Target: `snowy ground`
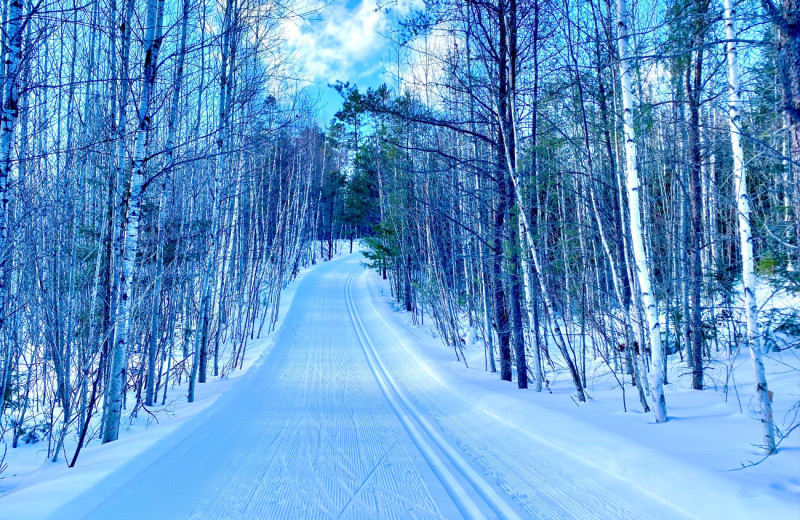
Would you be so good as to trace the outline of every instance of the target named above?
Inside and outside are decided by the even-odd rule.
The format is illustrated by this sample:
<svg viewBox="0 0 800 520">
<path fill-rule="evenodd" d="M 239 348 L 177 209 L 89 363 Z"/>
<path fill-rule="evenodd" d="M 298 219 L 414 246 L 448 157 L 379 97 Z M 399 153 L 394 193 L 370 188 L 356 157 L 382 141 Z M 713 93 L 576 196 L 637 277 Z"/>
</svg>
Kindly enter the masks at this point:
<svg viewBox="0 0 800 520">
<path fill-rule="evenodd" d="M 172 421 L 163 413 L 157 426 L 136 425 L 110 445 L 89 447 L 73 470 L 47 463 L 33 471 L 0 482 L 10 493 L 0 499 L 0 519 L 71 518 L 592 518 L 800 519 L 800 441 L 797 434 L 783 442 L 779 454 L 754 467 L 730 472 L 758 456 L 759 425 L 748 413 L 752 391 L 740 391 L 739 399 L 716 392 L 692 392 L 668 387 L 669 423 L 655 426 L 650 415 L 622 411 L 619 390 L 602 377 L 591 386 L 592 402 L 578 407 L 572 402 L 566 377 L 551 383 L 553 394 L 521 391 L 483 371 L 483 348 L 469 345 L 469 370 L 423 328 L 410 327 L 405 314 L 393 312 L 386 283 L 361 267 L 358 253 L 316 267 L 290 289 L 295 292 L 277 333 L 259 345 L 260 359 L 243 377 L 200 385 L 202 402 L 189 406 L 179 405 L 184 394 L 177 390 Z M 778 421 L 799 398 L 796 358 L 786 358 L 768 361 Z M 736 381 L 746 388 L 746 360 L 742 357 Z M 635 396 L 629 391 L 629 410 L 636 410 Z"/>
</svg>

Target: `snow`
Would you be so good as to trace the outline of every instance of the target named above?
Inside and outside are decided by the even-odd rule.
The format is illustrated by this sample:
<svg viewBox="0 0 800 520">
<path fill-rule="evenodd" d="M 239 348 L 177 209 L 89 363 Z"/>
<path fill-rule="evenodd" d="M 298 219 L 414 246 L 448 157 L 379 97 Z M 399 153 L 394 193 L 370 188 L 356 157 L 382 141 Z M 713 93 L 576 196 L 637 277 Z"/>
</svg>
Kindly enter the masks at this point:
<svg viewBox="0 0 800 520">
<path fill-rule="evenodd" d="M 677 363 L 670 365 L 671 385 L 666 386 L 670 421 L 656 425 L 651 414 L 639 413 L 634 392 L 628 391 L 628 413 L 623 413 L 619 389 L 600 370 L 590 376 L 590 402 L 576 406 L 568 378 L 554 377 L 549 392 L 522 391 L 483 370 L 483 346 L 473 338 L 467 341 L 468 369 L 430 333 L 429 326 L 412 327 L 408 315 L 394 311 L 387 283 L 361 266 L 358 252 L 309 269 L 284 294 L 278 332 L 249 346 L 248 371 L 198 386 L 198 402 L 187 406 L 182 388 L 171 391 L 174 401 L 152 426 L 140 416 L 116 443 L 88 446 L 73 470 L 60 463 L 33 463 L 36 445 L 14 450 L 9 466 L 16 475 L 0 481 L 7 494 L 0 499 L 0 519 L 73 518 L 555 518 L 731 519 L 744 518 L 796 519 L 800 517 L 800 439 L 797 432 L 782 442 L 778 454 L 743 470 L 740 465 L 759 460 L 760 425 L 750 414 L 752 392 L 747 358 L 741 355 L 734 364 L 743 413 L 733 392 L 695 391 L 683 389 Z M 795 349 L 766 359 L 779 425 L 800 397 Z"/>
</svg>

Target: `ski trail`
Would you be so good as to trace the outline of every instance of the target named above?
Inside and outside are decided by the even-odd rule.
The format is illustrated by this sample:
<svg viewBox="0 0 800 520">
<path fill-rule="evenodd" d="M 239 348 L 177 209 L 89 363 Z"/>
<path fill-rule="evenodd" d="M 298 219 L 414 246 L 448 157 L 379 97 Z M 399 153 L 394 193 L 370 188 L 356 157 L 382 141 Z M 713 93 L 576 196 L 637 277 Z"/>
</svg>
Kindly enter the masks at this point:
<svg viewBox="0 0 800 520">
<path fill-rule="evenodd" d="M 56 512 L 53 519 L 285 519 L 489 519 L 676 519 L 684 516 L 666 504 L 642 500 L 640 492 L 618 485 L 607 485 L 608 476 L 600 469 L 581 464 L 521 431 L 520 426 L 503 423 L 464 399 L 446 381 L 438 379 L 411 354 L 404 331 L 383 319 L 374 307 L 357 254 L 320 265 L 301 280 L 269 354 L 222 397 L 176 431 Z"/>
<path fill-rule="evenodd" d="M 468 401 L 447 380 L 440 377 L 435 368 L 425 366 L 408 343 L 414 338 L 385 319 L 375 307 L 372 297 L 363 295 L 356 304 L 362 322 L 375 338 L 374 344 L 394 347 L 381 349 L 385 369 L 393 374 L 396 385 L 406 388 L 421 417 L 431 418 L 433 430 L 452 440 L 452 445 L 464 455 L 463 460 L 472 461 L 482 474 L 493 481 L 531 517 L 543 520 L 570 518 L 581 519 L 665 519 L 698 518 L 689 512 L 660 499 L 657 489 L 641 490 L 596 467 L 588 465 L 561 450 L 555 450 L 536 436 L 536 417 L 531 417 L 531 423 L 525 427 L 505 423 Z M 647 482 L 636 484 L 646 488 Z"/>
</svg>

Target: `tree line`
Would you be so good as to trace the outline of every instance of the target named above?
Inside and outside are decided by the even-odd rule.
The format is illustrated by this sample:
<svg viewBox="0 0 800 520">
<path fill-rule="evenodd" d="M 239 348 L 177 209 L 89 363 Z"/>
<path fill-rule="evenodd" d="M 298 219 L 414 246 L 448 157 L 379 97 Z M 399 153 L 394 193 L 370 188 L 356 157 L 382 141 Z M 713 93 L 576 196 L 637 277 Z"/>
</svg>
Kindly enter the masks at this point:
<svg viewBox="0 0 800 520">
<path fill-rule="evenodd" d="M 74 465 L 82 448 L 92 441 L 116 441 L 128 415 L 133 418 L 169 401 L 176 384 L 188 384 L 188 401 L 195 399 L 196 385 L 242 367 L 248 341 L 272 329 L 279 312 L 281 289 L 302 267 L 333 251 L 317 249 L 327 214 L 322 209 L 323 171 L 334 157 L 326 151 L 327 138 L 316 122 L 316 109 L 292 79 L 296 72 L 281 39 L 280 22 L 301 14 L 289 4 L 248 0 L 91 0 L 10 0 L 3 2 L 0 44 L 5 60 L 0 72 L 2 119 L 0 139 L 0 438 L 11 445 L 46 441 L 48 457 Z"/>
<path fill-rule="evenodd" d="M 404 18 L 395 34 L 395 85 L 362 91 L 346 82 L 337 85 L 344 103 L 331 127 L 353 170 L 342 193 L 358 202 L 342 206 L 339 218 L 364 231 L 368 262 L 390 279 L 393 293 L 416 320 L 431 319 L 444 342 L 462 359 L 467 329 L 477 330 L 484 341 L 486 369 L 540 392 L 557 369 L 570 374 L 577 401 L 587 400 L 587 371 L 600 362 L 624 389 L 633 388 L 643 411 L 653 411 L 656 422 L 666 422 L 669 408 L 662 386 L 668 382 L 667 359 L 678 355 L 696 390 L 707 388 L 716 371 L 708 368 L 749 348 L 756 383 L 755 411 L 764 428 L 761 444 L 767 454 L 776 450 L 776 432 L 762 354 L 796 344 L 797 312 L 786 308 L 758 316 L 757 280 L 795 293 L 800 287 L 795 268 L 800 260 L 800 48 L 797 1 L 672 0 L 665 2 L 542 0 L 429 0 L 425 8 Z"/>
<path fill-rule="evenodd" d="M 74 465 L 84 445 L 116 440 L 126 420 L 165 404 L 181 384 L 193 402 L 197 385 L 242 367 L 248 341 L 272 329 L 280 311 L 280 291 L 302 266 L 331 259 L 341 245 L 363 239 L 368 263 L 390 280 L 393 293 L 417 323 L 429 319 L 460 361 L 468 330 L 477 331 L 485 346 L 485 368 L 523 388 L 546 389 L 556 371 L 568 373 L 579 401 L 588 399 L 587 384 L 599 362 L 619 383 L 662 423 L 669 417 L 667 360 L 678 356 L 698 391 L 715 383 L 712 367 L 735 358 L 741 347 L 751 352 L 765 452 L 774 452 L 777 438 L 762 356 L 798 336 L 800 319 L 792 309 L 759 310 L 757 280 L 790 291 L 800 290 L 800 176 L 800 55 L 797 1 L 619 0 L 431 0 L 402 19 L 394 35 L 395 85 L 362 91 L 347 83 L 336 84 L 344 104 L 326 130 L 319 127 L 317 108 L 300 89 L 295 59 L 282 42 L 281 22 L 302 14 L 294 4 L 248 0 L 5 0 L 2 10 L 0 96 L 0 437 L 12 445 L 46 441 L 48 457 Z"/>
</svg>

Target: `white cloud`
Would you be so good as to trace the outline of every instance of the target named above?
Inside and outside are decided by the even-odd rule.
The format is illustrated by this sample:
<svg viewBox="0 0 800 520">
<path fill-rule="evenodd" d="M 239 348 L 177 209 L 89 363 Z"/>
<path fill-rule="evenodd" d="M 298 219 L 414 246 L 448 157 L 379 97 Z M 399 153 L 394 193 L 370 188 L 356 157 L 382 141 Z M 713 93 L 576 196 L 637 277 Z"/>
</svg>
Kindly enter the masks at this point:
<svg viewBox="0 0 800 520">
<path fill-rule="evenodd" d="M 356 6 L 348 8 L 345 0 L 335 0 L 319 9 L 320 19 L 310 20 L 297 17 L 285 21 L 282 28 L 285 40 L 302 64 L 304 73 L 308 80 L 319 83 L 331 83 L 337 80 L 347 80 L 356 81 L 360 78 L 373 74 L 381 68 L 381 59 L 388 43 L 382 35 L 388 30 L 390 22 L 388 13 L 383 9 L 379 8 L 375 0 L 363 0 Z"/>
</svg>

